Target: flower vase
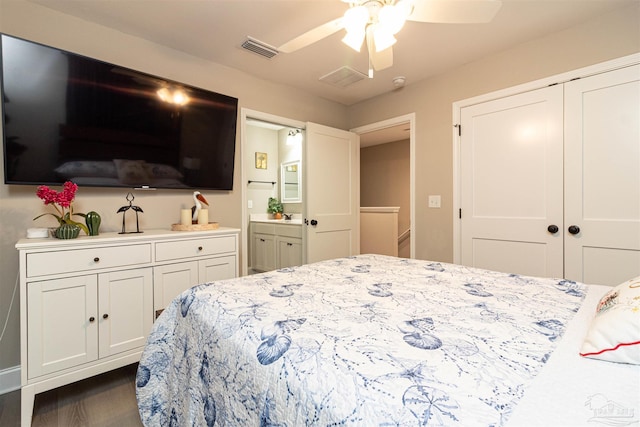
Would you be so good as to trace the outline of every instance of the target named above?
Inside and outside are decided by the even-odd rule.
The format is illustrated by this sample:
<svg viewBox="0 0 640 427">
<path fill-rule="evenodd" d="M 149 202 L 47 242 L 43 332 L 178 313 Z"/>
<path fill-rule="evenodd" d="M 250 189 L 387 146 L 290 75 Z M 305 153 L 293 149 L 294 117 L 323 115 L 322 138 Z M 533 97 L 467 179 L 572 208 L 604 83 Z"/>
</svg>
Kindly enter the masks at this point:
<svg viewBox="0 0 640 427">
<path fill-rule="evenodd" d="M 74 239 L 79 236 L 80 228 L 78 225 L 70 224 L 63 224 L 55 230 L 55 237 L 59 239 Z"/>
<path fill-rule="evenodd" d="M 282 219 L 282 213 L 278 212 L 277 212 L 273 214 L 273 218 L 277 220 Z"/>
<path fill-rule="evenodd" d="M 85 216 L 85 222 L 89 231 L 89 236 L 97 236 L 99 233 L 99 229 L 101 221 L 101 217 L 98 213 L 94 211 L 89 211 Z"/>
</svg>

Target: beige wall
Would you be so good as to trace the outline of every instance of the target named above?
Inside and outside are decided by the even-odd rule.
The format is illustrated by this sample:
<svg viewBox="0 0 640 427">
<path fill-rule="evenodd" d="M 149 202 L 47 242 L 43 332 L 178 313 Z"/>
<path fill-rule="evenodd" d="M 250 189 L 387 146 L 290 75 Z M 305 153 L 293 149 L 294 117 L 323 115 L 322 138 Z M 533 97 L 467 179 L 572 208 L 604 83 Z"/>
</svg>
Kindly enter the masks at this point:
<svg viewBox="0 0 640 427">
<path fill-rule="evenodd" d="M 349 107 L 350 129 L 412 112 L 416 113 L 416 168 L 415 185 L 416 219 L 415 230 L 416 258 L 449 262 L 453 261 L 453 171 L 452 167 L 453 153 L 452 103 L 460 100 L 539 79 L 634 53 L 640 52 L 640 3 L 638 3 L 555 34 L 520 45 L 508 50 L 465 65 L 459 68 L 423 81 L 408 85 L 400 90 Z M 427 209 L 427 200 L 429 194 L 442 196 L 442 209 Z"/>
<path fill-rule="evenodd" d="M 247 126 L 245 138 L 245 158 L 243 163 L 246 171 L 246 179 L 254 181 L 276 182 L 279 183 L 279 154 L 278 150 L 279 144 L 279 134 L 277 130 L 254 126 Z M 245 196 L 247 200 L 252 202 L 253 208 L 247 210 L 248 216 L 259 213 L 262 214 L 267 214 L 268 199 L 271 197 L 279 198 L 279 186 L 270 184 L 258 183 L 247 185 L 243 181 L 242 185 L 246 185 L 246 191 Z M 255 152 L 262 152 L 267 154 L 267 169 L 259 169 L 255 168 Z"/>
<path fill-rule="evenodd" d="M 401 208 L 398 214 L 398 236 L 410 228 L 410 140 L 404 140 L 362 148 L 360 154 L 360 206 L 365 207 L 374 207 L 397 206 Z M 409 245 L 404 245 L 400 256 L 409 257 Z"/>
<path fill-rule="evenodd" d="M 53 46 L 232 96 L 239 98 L 239 106 L 301 121 L 311 121 L 343 129 L 347 128 L 345 106 L 316 97 L 292 88 L 271 83 L 231 69 L 137 38 L 74 18 L 22 1 L 11 0 L 0 3 L 0 32 Z M 56 221 L 50 216 L 33 223 L 32 218 L 46 210 L 35 194 L 36 186 L 11 186 L 0 184 L 0 331 L 6 318 L 18 271 L 18 254 L 14 247 L 17 240 L 24 237 L 27 228 L 37 226 L 54 226 Z M 179 219 L 179 209 L 190 207 L 192 203 L 192 191 L 161 190 L 150 192 L 135 192 L 135 203 L 145 211 L 140 217 L 140 229 L 167 228 Z M 103 216 L 101 231 L 119 231 L 121 218 L 115 211 L 126 202 L 126 191 L 118 189 L 100 189 L 80 188 L 76 197 L 75 210 L 81 212 L 95 210 Z M 210 218 L 227 226 L 241 228 L 242 205 L 240 191 L 240 132 L 237 132 L 234 191 L 205 193 L 210 205 Z M 19 302 L 16 297 L 9 319 L 5 335 L 0 344 L 0 370 L 19 365 Z"/>
</svg>

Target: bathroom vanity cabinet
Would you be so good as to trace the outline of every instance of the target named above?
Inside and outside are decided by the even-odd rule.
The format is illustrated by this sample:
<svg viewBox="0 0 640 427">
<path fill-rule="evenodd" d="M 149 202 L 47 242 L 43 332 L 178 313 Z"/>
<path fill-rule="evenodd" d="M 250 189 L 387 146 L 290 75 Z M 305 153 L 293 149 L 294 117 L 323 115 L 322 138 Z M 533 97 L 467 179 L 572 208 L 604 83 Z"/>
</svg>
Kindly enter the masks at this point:
<svg viewBox="0 0 640 427">
<path fill-rule="evenodd" d="M 291 223 L 275 221 L 267 221 L 263 222 L 251 222 L 252 268 L 255 271 L 268 271 L 302 264 L 302 228 L 301 223 Z"/>
</svg>

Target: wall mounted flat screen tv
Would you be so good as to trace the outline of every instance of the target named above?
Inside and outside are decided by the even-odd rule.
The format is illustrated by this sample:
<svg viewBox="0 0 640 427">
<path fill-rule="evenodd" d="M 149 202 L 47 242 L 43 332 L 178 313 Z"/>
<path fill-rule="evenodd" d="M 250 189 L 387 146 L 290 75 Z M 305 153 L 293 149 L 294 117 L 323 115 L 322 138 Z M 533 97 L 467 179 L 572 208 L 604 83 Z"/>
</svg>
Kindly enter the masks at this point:
<svg viewBox="0 0 640 427">
<path fill-rule="evenodd" d="M 1 39 L 4 170 L 6 184 L 55 185 L 71 180 L 79 185 L 105 187 L 194 188 L 217 190 L 232 190 L 233 181 L 238 99 L 234 98 L 10 36 L 2 35 Z"/>
</svg>

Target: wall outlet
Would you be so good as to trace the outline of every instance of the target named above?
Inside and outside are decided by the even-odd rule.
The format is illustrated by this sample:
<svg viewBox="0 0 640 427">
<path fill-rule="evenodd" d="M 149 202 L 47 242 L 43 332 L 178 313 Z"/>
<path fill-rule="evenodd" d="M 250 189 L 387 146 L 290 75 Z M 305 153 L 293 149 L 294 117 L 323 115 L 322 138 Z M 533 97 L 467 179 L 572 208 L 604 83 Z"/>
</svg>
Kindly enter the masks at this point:
<svg viewBox="0 0 640 427">
<path fill-rule="evenodd" d="M 439 195 L 429 195 L 428 198 L 428 207 L 431 208 L 440 208 L 441 206 L 441 196 Z"/>
</svg>

